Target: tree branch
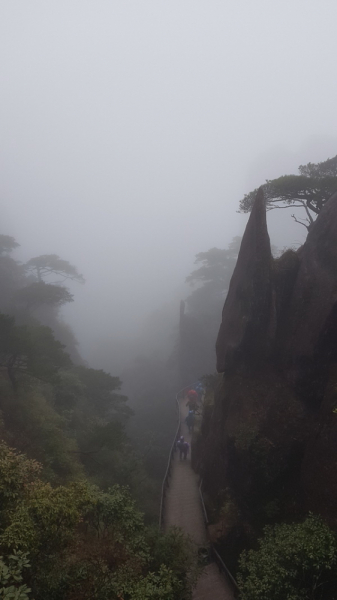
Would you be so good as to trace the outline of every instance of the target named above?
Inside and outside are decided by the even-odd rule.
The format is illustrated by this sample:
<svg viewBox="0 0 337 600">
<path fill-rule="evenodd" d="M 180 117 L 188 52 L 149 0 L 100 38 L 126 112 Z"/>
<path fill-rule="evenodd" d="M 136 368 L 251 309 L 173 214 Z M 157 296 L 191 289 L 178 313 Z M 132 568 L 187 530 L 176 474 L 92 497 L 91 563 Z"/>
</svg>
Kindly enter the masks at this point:
<svg viewBox="0 0 337 600">
<path fill-rule="evenodd" d="M 308 199 L 306 203 L 306 204 L 308 208 L 309 209 L 313 211 L 314 213 L 319 214 L 320 211 L 313 205 L 309 199 Z"/>
<path fill-rule="evenodd" d="M 307 204 L 304 202 L 303 201 L 303 206 L 307 214 L 309 222 L 311 223 L 309 224 L 313 224 L 314 222 L 314 220 L 312 216 L 309 211 Z"/>
<path fill-rule="evenodd" d="M 267 204 L 267 211 L 274 209 L 289 209 L 290 207 L 290 205 L 285 206 L 281 206 L 275 205 L 272 206 Z M 293 207 L 297 208 L 301 208 L 304 206 L 301 204 L 299 205 L 291 205 Z"/>
<path fill-rule="evenodd" d="M 295 221 L 295 222 L 304 226 L 309 232 L 310 223 L 309 221 L 309 225 L 308 225 L 301 221 L 297 219 L 295 215 L 293 214 L 291 215 L 292 217 Z"/>
</svg>

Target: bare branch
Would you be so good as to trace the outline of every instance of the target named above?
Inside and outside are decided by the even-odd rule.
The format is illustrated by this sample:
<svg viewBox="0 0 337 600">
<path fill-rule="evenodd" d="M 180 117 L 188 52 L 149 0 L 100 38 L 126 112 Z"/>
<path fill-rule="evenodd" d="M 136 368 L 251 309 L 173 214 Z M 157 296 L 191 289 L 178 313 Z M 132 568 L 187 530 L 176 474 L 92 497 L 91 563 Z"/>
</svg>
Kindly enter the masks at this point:
<svg viewBox="0 0 337 600">
<path fill-rule="evenodd" d="M 303 206 L 307 214 L 308 218 L 308 219 L 311 225 L 314 221 L 314 220 L 312 216 L 309 211 L 307 204 L 308 203 L 303 203 Z"/>
<path fill-rule="evenodd" d="M 308 225 L 301 221 L 297 219 L 295 215 L 293 214 L 291 215 L 293 219 L 294 219 L 296 223 L 303 225 L 308 231 L 309 229 L 310 225 L 310 221 Z"/>
</svg>

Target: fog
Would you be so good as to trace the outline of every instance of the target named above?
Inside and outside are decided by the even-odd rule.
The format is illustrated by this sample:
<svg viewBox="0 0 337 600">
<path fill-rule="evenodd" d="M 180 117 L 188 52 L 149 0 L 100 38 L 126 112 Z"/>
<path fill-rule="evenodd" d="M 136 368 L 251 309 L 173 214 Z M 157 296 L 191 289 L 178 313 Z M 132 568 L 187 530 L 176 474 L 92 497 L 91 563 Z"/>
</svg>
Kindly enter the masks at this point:
<svg viewBox="0 0 337 600">
<path fill-rule="evenodd" d="M 266 179 L 297 171 L 297 165 L 326 159 L 337 154 L 336 83 L 332 69 L 337 51 L 337 5 L 335 0 L 239 0 L 233 1 L 163 0 L 59 0 L 50 3 L 44 0 L 3 0 L 0 5 L 1 94 L 0 99 L 0 194 L 2 206 L 2 233 L 13 235 L 21 245 L 15 256 L 24 261 L 39 254 L 55 253 L 75 264 L 86 279 L 86 285 L 70 284 L 76 300 L 62 310 L 75 332 L 83 357 L 94 363 L 98 347 L 115 348 L 116 357 L 145 330 L 154 326 L 149 316 L 157 310 L 178 318 L 179 300 L 185 293 L 184 280 L 193 267 L 195 254 L 215 246 L 223 248 L 244 229 L 248 215 L 237 214 L 239 199 Z M 272 211 L 268 216 L 272 243 L 279 247 L 302 244 L 306 230 L 292 221 L 290 211 Z"/>
</svg>

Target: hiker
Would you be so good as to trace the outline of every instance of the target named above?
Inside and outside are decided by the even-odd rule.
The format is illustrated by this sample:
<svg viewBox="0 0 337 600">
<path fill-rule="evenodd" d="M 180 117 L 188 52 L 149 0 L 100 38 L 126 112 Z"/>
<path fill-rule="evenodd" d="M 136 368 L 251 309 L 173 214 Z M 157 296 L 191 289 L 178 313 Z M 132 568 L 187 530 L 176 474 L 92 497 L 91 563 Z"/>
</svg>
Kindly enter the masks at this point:
<svg viewBox="0 0 337 600">
<path fill-rule="evenodd" d="M 181 436 L 179 440 L 177 441 L 176 445 L 179 450 L 179 457 L 181 461 L 182 459 L 184 442 L 184 436 Z"/>
<path fill-rule="evenodd" d="M 193 430 L 194 426 L 195 414 L 194 410 L 189 410 L 189 412 L 187 416 L 186 417 L 185 422 L 188 428 L 190 434 Z"/>
<path fill-rule="evenodd" d="M 189 408 L 189 410 L 193 410 L 195 412 L 198 406 L 198 395 L 196 391 L 191 389 L 191 390 L 188 391 L 187 396 L 188 400 L 186 404 Z"/>
<path fill-rule="evenodd" d="M 188 442 L 185 441 L 183 444 L 182 449 L 182 451 L 184 458 L 185 461 L 187 458 L 187 457 L 189 450 L 189 446 Z"/>
<path fill-rule="evenodd" d="M 203 386 L 201 382 L 198 382 L 195 387 L 195 389 L 198 395 L 198 398 L 200 401 L 204 392 Z"/>
</svg>

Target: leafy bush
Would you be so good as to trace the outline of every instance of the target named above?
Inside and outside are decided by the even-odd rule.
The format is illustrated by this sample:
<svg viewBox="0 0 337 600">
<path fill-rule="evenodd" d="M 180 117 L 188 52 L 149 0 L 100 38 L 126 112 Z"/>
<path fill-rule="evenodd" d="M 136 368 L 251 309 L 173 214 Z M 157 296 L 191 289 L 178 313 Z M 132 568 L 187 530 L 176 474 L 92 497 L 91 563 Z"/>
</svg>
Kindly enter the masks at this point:
<svg viewBox="0 0 337 600">
<path fill-rule="evenodd" d="M 324 598 L 324 600 L 335 600 L 336 594 L 331 590 L 336 589 L 337 579 L 337 545 L 335 536 L 326 524 L 318 517 L 311 514 L 303 523 L 293 524 L 283 524 L 265 528 L 264 537 L 259 540 L 259 550 L 245 551 L 241 554 L 238 581 L 242 600 L 316 600 Z"/>
<path fill-rule="evenodd" d="M 31 590 L 25 584 L 21 585 L 23 579 L 22 574 L 23 569 L 30 567 L 26 554 L 21 552 L 14 552 L 14 553 L 8 557 L 7 564 L 4 562 L 3 557 L 0 557 L 0 597 L 6 600 L 30 600 L 28 595 Z"/>
<path fill-rule="evenodd" d="M 65 486 L 53 487 L 39 478 L 40 465 L 2 443 L 0 447 L 0 550 L 5 558 L 0 560 L 0 572 L 3 598 L 26 600 L 31 587 L 34 600 L 116 600 L 121 597 L 125 600 L 184 600 L 190 596 L 191 588 L 197 573 L 195 551 L 180 531 L 173 530 L 166 535 L 145 526 L 142 514 L 138 511 L 128 490 L 117 485 L 104 492 L 85 481 L 78 481 Z"/>
</svg>

